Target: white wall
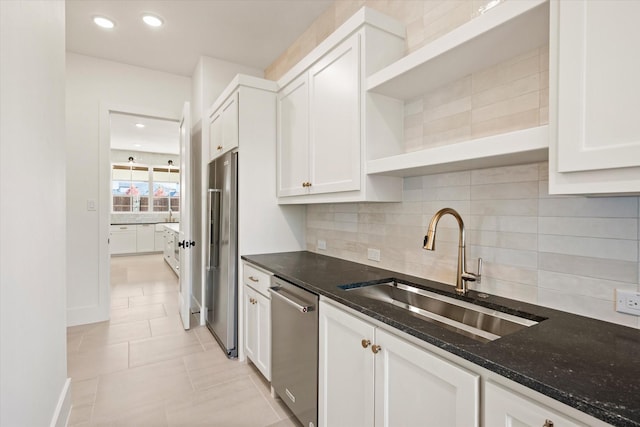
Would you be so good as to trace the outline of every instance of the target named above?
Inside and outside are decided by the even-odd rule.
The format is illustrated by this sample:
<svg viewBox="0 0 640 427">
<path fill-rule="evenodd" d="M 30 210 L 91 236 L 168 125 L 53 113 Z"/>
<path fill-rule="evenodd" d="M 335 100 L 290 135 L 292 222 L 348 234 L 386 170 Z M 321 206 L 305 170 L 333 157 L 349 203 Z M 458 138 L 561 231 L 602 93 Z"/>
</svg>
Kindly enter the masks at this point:
<svg viewBox="0 0 640 427">
<path fill-rule="evenodd" d="M 105 129 L 108 125 L 108 109 L 129 112 L 134 111 L 179 120 L 184 101 L 190 101 L 191 79 L 185 77 L 76 54 L 67 53 L 67 105 L 66 109 L 67 139 L 67 272 L 68 284 L 67 301 L 68 326 L 106 320 L 108 316 L 108 251 L 108 183 L 103 189 L 100 184 L 101 172 L 108 171 L 109 159 L 109 146 L 104 147 Z M 98 211 L 86 211 L 87 199 L 99 200 Z"/>
<path fill-rule="evenodd" d="M 65 20 L 64 1 L 2 0 L 0 7 L 0 279 L 0 426 L 31 426 L 64 425 L 69 415 L 70 405 L 66 367 L 65 289 L 65 185 L 64 124 Z"/>
<path fill-rule="evenodd" d="M 193 83 L 192 90 L 191 117 L 192 125 L 196 125 L 202 118 L 206 111 L 213 103 L 224 89 L 235 76 L 240 73 L 259 77 L 263 77 L 264 74 L 262 70 L 233 63 L 210 57 L 201 56 L 192 76 Z"/>
</svg>

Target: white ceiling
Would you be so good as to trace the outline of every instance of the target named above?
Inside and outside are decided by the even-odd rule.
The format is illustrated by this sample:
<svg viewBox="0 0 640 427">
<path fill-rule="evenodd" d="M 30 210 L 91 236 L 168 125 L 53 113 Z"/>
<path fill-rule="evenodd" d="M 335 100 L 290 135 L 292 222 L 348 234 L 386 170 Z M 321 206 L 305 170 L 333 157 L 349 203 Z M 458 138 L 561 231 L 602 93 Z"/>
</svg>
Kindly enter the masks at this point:
<svg viewBox="0 0 640 427">
<path fill-rule="evenodd" d="M 179 122 L 152 118 L 116 113 L 111 113 L 110 119 L 111 147 L 113 149 L 159 153 L 179 154 Z M 143 124 L 144 128 L 136 127 L 136 124 Z"/>
<path fill-rule="evenodd" d="M 260 69 L 264 69 L 289 47 L 333 1 L 329 0 L 66 0 L 66 46 L 68 51 L 191 77 L 200 55 L 208 56 Z M 166 23 L 160 28 L 152 28 L 141 22 L 142 13 L 152 13 L 162 18 Z M 116 28 L 109 30 L 97 27 L 91 19 L 97 14 L 115 20 Z"/>
<path fill-rule="evenodd" d="M 264 69 L 279 57 L 334 0 L 66 0 L 66 45 L 67 51 L 190 77 L 200 56 L 208 56 L 260 69 Z M 116 149 L 178 154 L 178 123 L 118 114 L 113 114 L 111 124 L 111 146 Z M 142 13 L 151 13 L 163 18 L 164 26 L 152 29 L 141 21 Z M 97 14 L 115 20 L 116 28 L 109 30 L 97 27 L 92 20 Z M 147 125 L 143 130 L 134 126 L 139 122 Z"/>
</svg>

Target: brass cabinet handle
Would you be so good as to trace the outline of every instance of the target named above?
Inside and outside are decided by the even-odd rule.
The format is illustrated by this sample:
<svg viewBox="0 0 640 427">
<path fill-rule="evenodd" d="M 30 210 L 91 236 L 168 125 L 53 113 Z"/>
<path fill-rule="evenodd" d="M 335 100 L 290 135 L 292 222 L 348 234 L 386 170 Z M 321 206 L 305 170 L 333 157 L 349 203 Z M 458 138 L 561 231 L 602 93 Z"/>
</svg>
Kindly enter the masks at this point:
<svg viewBox="0 0 640 427">
<path fill-rule="evenodd" d="M 252 276 L 249 276 L 249 280 L 253 281 L 254 282 L 259 282 L 259 279 L 256 278 Z"/>
<path fill-rule="evenodd" d="M 377 345 L 373 345 L 371 348 L 372 352 L 375 354 L 376 354 L 381 350 L 381 346 Z"/>
<path fill-rule="evenodd" d="M 547 419 L 543 425 L 543 427 L 554 427 L 554 425 L 553 421 Z"/>
<path fill-rule="evenodd" d="M 371 343 L 370 340 L 364 339 L 362 339 L 361 343 L 362 347 L 366 349 Z"/>
<path fill-rule="evenodd" d="M 217 150 L 222 150 L 223 147 L 220 145 L 218 147 L 217 145 Z"/>
<path fill-rule="evenodd" d="M 302 187 L 307 188 L 307 187 L 311 187 L 313 185 L 309 182 L 303 182 L 302 185 Z"/>
</svg>

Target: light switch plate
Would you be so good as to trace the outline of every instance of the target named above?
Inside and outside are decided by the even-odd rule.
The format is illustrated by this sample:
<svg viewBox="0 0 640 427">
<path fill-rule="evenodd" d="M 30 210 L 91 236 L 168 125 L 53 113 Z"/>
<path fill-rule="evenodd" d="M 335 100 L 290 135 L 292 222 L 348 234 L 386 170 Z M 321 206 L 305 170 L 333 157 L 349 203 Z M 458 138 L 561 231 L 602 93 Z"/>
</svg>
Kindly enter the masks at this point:
<svg viewBox="0 0 640 427">
<path fill-rule="evenodd" d="M 640 293 L 632 291 L 617 289 L 616 292 L 616 311 L 618 312 L 630 314 L 640 316 Z"/>
<path fill-rule="evenodd" d="M 96 200 L 94 199 L 87 199 L 87 211 L 96 211 Z"/>
</svg>

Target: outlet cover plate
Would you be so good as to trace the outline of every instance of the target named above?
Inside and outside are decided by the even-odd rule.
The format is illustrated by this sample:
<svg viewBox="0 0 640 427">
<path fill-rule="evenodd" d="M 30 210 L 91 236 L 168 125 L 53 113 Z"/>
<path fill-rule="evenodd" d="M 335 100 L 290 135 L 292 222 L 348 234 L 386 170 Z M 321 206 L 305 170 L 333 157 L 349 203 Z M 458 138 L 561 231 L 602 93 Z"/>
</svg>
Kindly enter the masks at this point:
<svg viewBox="0 0 640 427">
<path fill-rule="evenodd" d="M 369 248 L 367 250 L 367 257 L 368 259 L 373 261 L 380 262 L 380 251 L 379 249 Z"/>
<path fill-rule="evenodd" d="M 630 314 L 640 316 L 640 292 L 631 291 L 620 289 L 616 289 L 616 311 L 618 312 Z"/>
<path fill-rule="evenodd" d="M 327 247 L 326 242 L 325 240 L 319 240 L 321 239 L 317 240 L 317 249 L 320 250 L 326 250 Z"/>
</svg>

